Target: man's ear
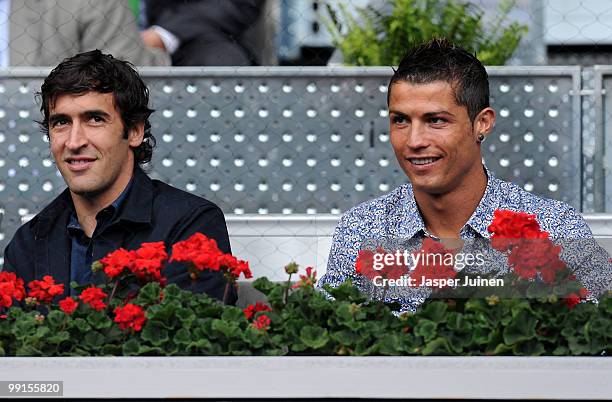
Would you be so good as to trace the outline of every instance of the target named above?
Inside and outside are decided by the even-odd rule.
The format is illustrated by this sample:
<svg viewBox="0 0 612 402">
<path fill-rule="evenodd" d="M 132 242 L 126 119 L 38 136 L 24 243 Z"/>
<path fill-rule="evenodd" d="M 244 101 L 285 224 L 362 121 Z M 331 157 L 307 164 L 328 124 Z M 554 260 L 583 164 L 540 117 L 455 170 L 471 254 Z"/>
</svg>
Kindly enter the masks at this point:
<svg viewBox="0 0 612 402">
<path fill-rule="evenodd" d="M 128 131 L 128 139 L 130 147 L 135 148 L 139 146 L 143 142 L 144 138 L 144 121 L 143 123 L 139 123 L 137 124 L 132 128 Z"/>
<path fill-rule="evenodd" d="M 478 136 L 478 134 L 488 135 L 491 131 L 493 129 L 496 118 L 496 114 L 494 109 L 490 107 L 487 107 L 480 112 L 476 117 L 474 125 L 475 132 Z"/>
</svg>

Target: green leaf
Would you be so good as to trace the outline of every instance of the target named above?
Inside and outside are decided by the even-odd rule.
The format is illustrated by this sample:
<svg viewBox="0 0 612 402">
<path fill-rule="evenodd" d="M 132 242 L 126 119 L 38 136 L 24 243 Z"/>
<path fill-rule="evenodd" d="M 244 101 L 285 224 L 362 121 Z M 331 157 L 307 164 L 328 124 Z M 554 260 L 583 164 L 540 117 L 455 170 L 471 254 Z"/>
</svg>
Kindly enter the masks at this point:
<svg viewBox="0 0 612 402">
<path fill-rule="evenodd" d="M 85 333 L 91 330 L 91 326 L 85 319 L 81 318 L 77 318 L 71 321 L 71 325 L 76 328 L 79 332 Z"/>
<path fill-rule="evenodd" d="M 108 316 L 104 311 L 96 312 L 98 311 L 91 311 L 87 318 L 87 322 L 95 329 L 104 329 L 109 328 L 112 324 L 112 322 Z"/>
<path fill-rule="evenodd" d="M 535 328 L 538 320 L 526 310 L 522 310 L 514 316 L 508 326 L 504 329 L 503 334 L 504 342 L 509 345 L 513 345 L 519 342 L 533 339 L 536 335 Z"/>
<path fill-rule="evenodd" d="M 378 351 L 381 355 L 397 355 L 401 354 L 402 350 L 402 345 L 399 338 L 397 334 L 386 334 L 381 338 L 377 341 Z"/>
<path fill-rule="evenodd" d="M 438 338 L 426 343 L 424 348 L 422 350 L 422 355 L 449 355 L 453 354 L 450 346 L 447 340 L 443 338 L 438 337 Z"/>
<path fill-rule="evenodd" d="M 544 354 L 546 351 L 543 345 L 539 342 L 534 340 L 535 341 L 528 341 L 519 343 L 514 345 L 513 350 L 514 355 L 521 356 L 538 356 Z"/>
<path fill-rule="evenodd" d="M 321 348 L 325 346 L 328 342 L 330 340 L 327 329 L 311 325 L 309 325 L 302 328 L 300 332 L 300 340 L 307 346 L 312 349 L 316 350 Z"/>
<path fill-rule="evenodd" d="M 250 348 L 257 349 L 262 348 L 265 342 L 264 334 L 260 331 L 256 329 L 249 325 L 245 331 L 242 338 L 244 342 L 248 344 Z"/>
<path fill-rule="evenodd" d="M 176 312 L 176 316 L 178 319 L 182 324 L 184 328 L 186 328 L 190 327 L 193 322 L 195 321 L 196 317 L 194 313 L 191 309 L 183 308 L 179 308 Z"/>
<path fill-rule="evenodd" d="M 123 350 L 123 355 L 128 356 L 137 356 L 140 349 L 140 343 L 137 339 L 133 338 L 132 338 L 128 340 L 123 344 L 122 352 Z"/>
<path fill-rule="evenodd" d="M 149 342 L 155 346 L 160 346 L 165 343 L 169 340 L 168 331 L 164 328 L 159 325 L 149 322 L 144 326 L 141 334 L 141 338 L 145 341 Z"/>
<path fill-rule="evenodd" d="M 339 343 L 344 346 L 348 346 L 351 347 L 362 340 L 363 336 L 361 332 L 349 330 L 340 330 L 342 331 L 337 331 L 330 334 L 331 339 Z"/>
<path fill-rule="evenodd" d="M 70 339 L 70 335 L 69 332 L 65 331 L 61 331 L 54 334 L 47 338 L 47 342 L 51 344 L 59 345 L 61 343 Z"/>
<path fill-rule="evenodd" d="M 143 287 L 139 290 L 138 295 L 134 300 L 133 303 L 138 305 L 143 306 L 159 303 L 160 301 L 160 295 L 161 289 L 159 283 L 155 282 L 149 282 Z M 163 297 L 166 297 L 165 293 Z"/>
<path fill-rule="evenodd" d="M 92 349 L 96 349 L 102 347 L 105 343 L 105 337 L 100 333 L 96 331 L 91 331 L 86 334 L 85 335 L 83 339 L 83 346 Z"/>
<path fill-rule="evenodd" d="M 225 307 L 221 317 L 222 320 L 234 322 L 240 321 L 245 319 L 244 314 L 242 310 L 236 307 L 230 306 L 226 306 L 228 307 Z"/>
<path fill-rule="evenodd" d="M 62 326 L 66 320 L 66 314 L 63 312 L 59 310 L 51 310 L 46 317 L 45 321 L 48 326 L 52 328 L 58 328 Z"/>
<path fill-rule="evenodd" d="M 219 319 L 214 319 L 212 322 L 212 330 L 213 330 L 222 334 L 227 338 L 231 338 L 239 336 L 240 330 L 237 322 L 233 321 L 227 321 Z"/>
<path fill-rule="evenodd" d="M 154 321 L 159 325 L 163 326 L 168 329 L 172 329 L 178 324 L 178 320 L 176 315 L 177 311 L 180 307 L 180 302 L 177 300 L 172 300 L 165 301 L 161 304 L 150 306 L 147 310 L 147 317 L 150 321 Z"/>
<path fill-rule="evenodd" d="M 254 288 L 267 295 L 274 289 L 278 287 L 279 287 L 279 285 L 272 282 L 267 278 L 265 277 L 261 277 L 252 282 L 253 289 Z"/>
<path fill-rule="evenodd" d="M 422 310 L 421 316 L 430 320 L 436 323 L 440 323 L 446 321 L 446 315 L 448 306 L 445 302 L 439 301 L 435 301 L 431 302 L 428 302 Z"/>
<path fill-rule="evenodd" d="M 175 334 L 173 339 L 176 344 L 181 344 L 185 345 L 190 344 L 192 340 L 191 335 L 188 329 L 184 328 L 180 328 Z"/>
<path fill-rule="evenodd" d="M 425 319 L 421 319 L 418 323 L 414 330 L 415 335 L 423 337 L 425 342 L 428 342 L 432 340 L 436 337 L 437 333 L 436 328 L 437 330 L 437 324 L 431 320 Z"/>
</svg>

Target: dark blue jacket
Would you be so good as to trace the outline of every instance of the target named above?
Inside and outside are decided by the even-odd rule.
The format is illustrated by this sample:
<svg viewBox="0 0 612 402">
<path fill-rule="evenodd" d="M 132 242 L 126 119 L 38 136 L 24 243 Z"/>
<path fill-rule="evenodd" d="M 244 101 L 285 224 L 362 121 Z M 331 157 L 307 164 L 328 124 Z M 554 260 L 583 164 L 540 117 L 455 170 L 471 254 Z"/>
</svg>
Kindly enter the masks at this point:
<svg viewBox="0 0 612 402">
<path fill-rule="evenodd" d="M 151 180 L 140 168 L 135 167 L 133 184 L 114 219 L 95 231 L 93 236 L 92 261 L 100 260 L 110 252 L 122 247 L 129 250 L 138 248 L 143 242 L 165 241 L 169 253 L 173 244 L 188 237 L 198 231 L 216 240 L 221 251 L 231 253 L 227 230 L 223 213 L 215 204 L 205 199 L 175 188 L 157 180 Z M 67 231 L 67 225 L 74 207 L 68 188 L 29 222 L 20 227 L 6 249 L 4 255 L 4 270 L 15 273 L 27 283 L 32 280 L 41 278 L 45 275 L 52 275 L 58 283 L 64 283 L 65 295 L 69 295 L 71 244 Z M 175 283 L 184 289 L 206 293 L 219 299 L 223 298 L 226 281 L 219 272 L 203 271 L 195 283 L 190 279 L 185 265 L 177 263 L 168 264 L 162 273 L 168 278 L 168 283 Z M 232 289 L 228 301 L 233 304 L 236 298 L 236 289 Z M 98 274 L 93 280 L 99 282 L 101 278 Z"/>
</svg>

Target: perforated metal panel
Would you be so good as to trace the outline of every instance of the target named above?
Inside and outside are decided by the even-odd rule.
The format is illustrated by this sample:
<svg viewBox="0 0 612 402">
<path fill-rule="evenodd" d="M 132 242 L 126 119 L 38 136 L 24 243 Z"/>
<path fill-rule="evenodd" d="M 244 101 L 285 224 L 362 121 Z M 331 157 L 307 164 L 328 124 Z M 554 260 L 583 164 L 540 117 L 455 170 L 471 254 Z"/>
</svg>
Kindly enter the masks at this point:
<svg viewBox="0 0 612 402">
<path fill-rule="evenodd" d="M 527 68 L 489 68 L 491 93 L 491 106 L 497 110 L 497 119 L 493 135 L 490 135 L 483 148 L 484 160 L 497 177 L 514 182 L 526 190 L 545 197 L 561 200 L 581 210 L 581 139 L 580 124 L 581 114 L 579 93 L 581 83 L 580 68 L 546 68 L 531 67 Z"/>
<path fill-rule="evenodd" d="M 361 202 L 387 192 L 407 180 L 398 167 L 389 143 L 386 91 L 391 69 L 325 68 L 216 68 L 212 69 L 143 69 L 142 73 L 151 89 L 153 107 L 157 110 L 151 120 L 158 143 L 150 169 L 152 176 L 217 202 L 226 213 L 242 214 L 339 213 Z M 512 181 L 537 194 L 566 201 L 579 209 L 581 196 L 580 101 L 575 95 L 580 88 L 580 70 L 553 68 L 490 68 L 492 101 L 499 114 L 494 133 L 484 144 L 484 160 L 497 177 Z M 33 97 L 47 71 L 28 72 L 12 72 L 0 78 L 0 206 L 5 210 L 0 247 L 4 246 L 24 216 L 38 211 L 65 187 L 49 156 L 48 146 L 33 120 L 40 117 Z"/>
<path fill-rule="evenodd" d="M 594 142 L 595 150 L 594 169 L 596 173 L 594 182 L 599 189 L 599 210 L 596 212 L 608 212 L 612 211 L 612 175 L 609 174 L 612 166 L 612 133 L 612 66 L 594 66 L 595 85 L 596 117 L 596 136 Z"/>
</svg>

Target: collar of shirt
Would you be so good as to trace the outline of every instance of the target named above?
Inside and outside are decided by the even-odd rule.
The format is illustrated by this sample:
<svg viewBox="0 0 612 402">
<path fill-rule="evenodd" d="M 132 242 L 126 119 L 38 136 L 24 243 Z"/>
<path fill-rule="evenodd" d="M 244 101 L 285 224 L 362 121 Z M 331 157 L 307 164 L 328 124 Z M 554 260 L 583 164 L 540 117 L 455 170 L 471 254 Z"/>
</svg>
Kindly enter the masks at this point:
<svg viewBox="0 0 612 402">
<path fill-rule="evenodd" d="M 473 214 L 460 231 L 461 239 L 478 237 L 489 238 L 490 235 L 487 229 L 488 225 L 492 221 L 494 212 L 499 207 L 499 191 L 500 181 L 493 176 L 486 166 L 483 167 L 487 176 L 487 184 L 485 192 Z M 403 189 L 400 203 L 391 213 L 391 222 L 397 222 L 397 225 L 392 225 L 390 229 L 392 237 L 411 238 L 421 235 L 429 237 L 436 237 L 428 233 L 424 223 L 423 219 L 417 206 L 411 184 L 405 184 Z"/>
<path fill-rule="evenodd" d="M 128 184 L 116 200 L 110 205 L 98 212 L 96 219 L 99 225 L 109 222 L 117 216 L 121 206 L 126 198 L 134 182 L 134 177 L 133 175 Z M 77 218 L 76 212 L 73 208 L 67 228 L 70 235 L 75 235 L 78 233 L 82 233 L 82 228 Z"/>
<path fill-rule="evenodd" d="M 132 187 L 138 191 L 131 191 L 126 196 L 123 207 L 120 209 L 116 218 L 118 220 L 151 225 L 152 218 L 153 198 L 153 181 L 144 173 L 140 167 L 136 166 L 134 170 L 133 181 Z M 40 212 L 30 223 L 33 227 L 36 238 L 47 236 L 49 234 L 56 223 L 57 216 L 62 216 L 67 209 L 74 210 L 74 206 L 72 200 L 69 189 L 66 189 L 51 203 Z"/>
</svg>

